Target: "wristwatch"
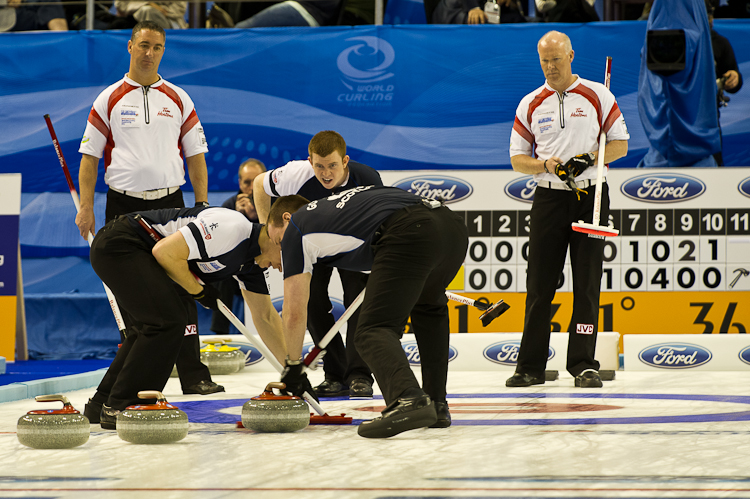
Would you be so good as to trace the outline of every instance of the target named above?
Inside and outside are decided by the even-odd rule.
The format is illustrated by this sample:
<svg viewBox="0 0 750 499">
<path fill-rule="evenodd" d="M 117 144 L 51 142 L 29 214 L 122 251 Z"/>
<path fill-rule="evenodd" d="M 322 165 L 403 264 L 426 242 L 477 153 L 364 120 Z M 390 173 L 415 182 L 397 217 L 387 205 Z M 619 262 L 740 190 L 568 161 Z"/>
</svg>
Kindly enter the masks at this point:
<svg viewBox="0 0 750 499">
<path fill-rule="evenodd" d="M 210 207 L 210 204 L 206 201 L 200 201 L 202 202 L 197 202 L 195 203 L 195 207 Z"/>
</svg>

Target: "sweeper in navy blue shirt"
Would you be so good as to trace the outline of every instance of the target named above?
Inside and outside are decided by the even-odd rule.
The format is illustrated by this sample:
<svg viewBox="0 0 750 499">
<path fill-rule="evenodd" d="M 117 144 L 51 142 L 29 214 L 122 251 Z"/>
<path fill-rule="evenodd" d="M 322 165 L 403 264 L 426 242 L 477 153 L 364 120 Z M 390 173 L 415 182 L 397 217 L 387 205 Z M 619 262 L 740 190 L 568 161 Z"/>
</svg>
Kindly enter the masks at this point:
<svg viewBox="0 0 750 499">
<path fill-rule="evenodd" d="M 351 188 L 371 185 L 382 186 L 382 181 L 377 171 L 370 167 L 350 160 L 346 152 L 346 144 L 342 136 L 334 131 L 321 131 L 313 137 L 308 145 L 309 156 L 307 160 L 292 161 L 283 166 L 256 177 L 253 192 L 260 223 L 265 223 L 271 204 L 271 198 L 288 195 L 297 194 L 309 200 L 318 200 Z M 314 389 L 319 397 L 346 395 L 353 397 L 373 397 L 371 371 L 349 340 L 345 347 L 340 335 L 329 343 L 324 361 L 325 380 Z M 335 323 L 328 291 L 333 268 L 322 263 L 316 266 L 310 286 L 310 299 L 308 305 L 308 328 L 316 346 Z M 344 294 L 344 305 L 348 307 L 366 285 L 368 275 L 338 268 Z M 355 313 L 347 323 L 347 338 L 353 338 L 359 314 Z"/>
<path fill-rule="evenodd" d="M 129 312 L 137 323 L 133 333 L 127 336 L 91 400 L 103 405 L 100 420 L 103 428 L 115 430 L 117 414 L 129 405 L 144 403 L 137 395 L 142 390 L 163 390 L 173 367 L 188 323 L 188 311 L 175 283 L 182 287 L 206 308 L 217 309 L 218 291 L 210 284 L 232 276 L 238 280 L 255 325 L 262 339 L 278 359 L 283 359 L 285 347 L 281 331 L 281 321 L 271 302 L 263 268 L 272 267 L 280 269 L 278 251 L 271 243 L 265 227 L 251 222 L 241 213 L 223 208 L 196 207 L 139 212 L 117 217 L 102 228 L 93 240 L 90 257 L 93 269 L 112 291 L 120 307 Z"/>
<path fill-rule="evenodd" d="M 449 352 L 449 318 L 445 290 L 463 264 L 468 244 L 468 234 L 463 219 L 437 201 L 425 199 L 396 188 L 367 186 L 352 189 L 309 203 L 299 196 L 283 196 L 272 206 L 268 219 L 268 232 L 272 241 L 280 246 L 284 276 L 283 324 L 288 356 L 282 378 L 291 393 L 298 394 L 307 382 L 301 357 L 311 280 L 316 262 L 352 271 L 371 271 L 354 338 L 355 347 L 372 370 L 387 405 L 381 417 L 360 424 L 359 435 L 370 438 L 384 438 L 412 429 L 427 427 L 448 427 L 451 422 L 446 399 L 446 388 Z M 420 353 L 423 383 L 421 389 L 401 348 L 400 337 L 410 315 Z"/>
</svg>

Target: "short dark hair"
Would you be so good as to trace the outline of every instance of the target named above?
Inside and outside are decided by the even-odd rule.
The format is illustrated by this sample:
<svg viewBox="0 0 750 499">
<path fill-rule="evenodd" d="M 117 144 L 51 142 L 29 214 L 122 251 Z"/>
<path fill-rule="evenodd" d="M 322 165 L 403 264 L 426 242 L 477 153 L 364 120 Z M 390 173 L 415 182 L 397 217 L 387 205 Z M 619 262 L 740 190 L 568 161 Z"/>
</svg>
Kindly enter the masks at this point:
<svg viewBox="0 0 750 499">
<path fill-rule="evenodd" d="M 346 142 L 340 134 L 334 131 L 322 131 L 316 134 L 311 140 L 308 147 L 308 151 L 311 158 L 313 153 L 324 157 L 330 155 L 335 151 L 339 152 L 342 158 L 346 155 Z"/>
<path fill-rule="evenodd" d="M 294 213 L 310 202 L 307 199 L 299 195 L 289 195 L 277 198 L 272 205 L 267 218 L 267 224 L 273 225 L 278 227 L 283 225 L 283 214 L 287 212 Z"/>
<path fill-rule="evenodd" d="M 137 34 L 142 30 L 146 30 L 153 31 L 160 33 L 166 42 L 166 34 L 164 29 L 158 24 L 152 21 L 143 21 L 139 22 L 133 27 L 131 37 L 131 41 L 135 44 Z"/>
</svg>

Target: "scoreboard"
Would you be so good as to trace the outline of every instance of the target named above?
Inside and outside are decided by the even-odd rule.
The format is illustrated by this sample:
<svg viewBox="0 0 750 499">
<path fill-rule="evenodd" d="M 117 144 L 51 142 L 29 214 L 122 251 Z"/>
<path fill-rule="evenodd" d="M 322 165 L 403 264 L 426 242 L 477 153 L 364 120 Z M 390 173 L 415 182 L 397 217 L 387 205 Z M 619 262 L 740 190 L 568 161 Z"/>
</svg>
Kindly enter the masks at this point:
<svg viewBox="0 0 750 499">
<path fill-rule="evenodd" d="M 745 333 L 750 323 L 750 168 L 676 169 L 611 169 L 608 176 L 611 212 L 607 224 L 620 230 L 620 237 L 608 238 L 605 243 L 599 330 L 636 333 Z M 503 298 L 512 308 L 492 324 L 493 332 L 517 332 L 523 329 L 529 232 L 533 222 L 530 209 L 536 185 L 532 177 L 509 171 L 434 172 L 407 176 L 402 172 L 380 172 L 385 183 L 429 197 L 444 197 L 451 209 L 464 216 L 469 232 L 469 246 L 464 266 L 451 287 L 452 291 L 494 302 Z M 572 310 L 572 275 L 568 258 L 558 281 L 558 292 L 553 302 L 553 330 L 566 331 Z M 476 316 L 462 305 L 451 304 L 453 332 L 484 332 Z"/>
</svg>

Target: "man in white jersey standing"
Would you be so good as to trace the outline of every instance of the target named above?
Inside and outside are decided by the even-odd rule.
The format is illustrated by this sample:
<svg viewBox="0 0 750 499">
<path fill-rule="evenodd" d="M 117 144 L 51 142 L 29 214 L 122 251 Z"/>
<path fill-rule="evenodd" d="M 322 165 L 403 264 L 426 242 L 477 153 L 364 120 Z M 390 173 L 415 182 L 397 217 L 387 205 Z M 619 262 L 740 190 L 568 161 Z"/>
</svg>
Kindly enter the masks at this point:
<svg viewBox="0 0 750 499">
<path fill-rule="evenodd" d="M 569 247 L 573 281 L 574 304 L 569 330 L 567 369 L 575 378 L 575 386 L 586 387 L 602 387 L 598 363 L 594 358 L 598 325 L 598 313 L 604 241 L 571 230 L 571 224 L 580 220 L 592 221 L 597 172 L 598 143 L 601 131 L 605 131 L 607 141 L 604 160 L 607 164 L 626 155 L 629 136 L 624 120 L 613 95 L 603 84 L 583 79 L 572 73 L 571 66 L 574 56 L 570 39 L 563 33 L 551 30 L 541 38 L 537 46 L 542 69 L 546 79 L 545 84 L 524 97 L 518 107 L 511 136 L 510 153 L 512 166 L 515 171 L 534 175 L 537 185 L 531 212 L 531 228 L 529 244 L 526 305 L 524 329 L 515 374 L 505 382 L 507 387 L 524 387 L 544 383 L 551 328 L 551 304 Z M 609 211 L 608 187 L 605 176 L 602 187 L 601 220 L 608 221 Z"/>
<path fill-rule="evenodd" d="M 79 151 L 82 155 L 79 173 L 80 209 L 75 221 L 84 239 L 90 232 L 95 234 L 94 195 L 100 158 L 104 158 L 104 180 L 108 186 L 105 223 L 118 216 L 137 211 L 184 207 L 181 185 L 185 184 L 186 167 L 194 190 L 196 206 L 207 206 L 207 169 L 204 155 L 208 150 L 204 133 L 191 99 L 184 90 L 162 79 L 157 71 L 165 49 L 165 31 L 158 25 L 149 21 L 136 24 L 128 44 L 128 51 L 131 55 L 128 73 L 119 81 L 105 89 L 95 100 L 89 115 Z M 225 390 L 213 382 L 207 367 L 200 362 L 197 327 L 189 326 L 177 362 L 183 393 L 208 394 Z M 197 325 L 197 311 L 194 300 L 181 289 L 193 325 Z M 87 407 L 87 416 L 96 418 L 103 400 L 91 400 Z M 124 318 L 129 329 L 140 327 L 126 312 Z"/>
</svg>

